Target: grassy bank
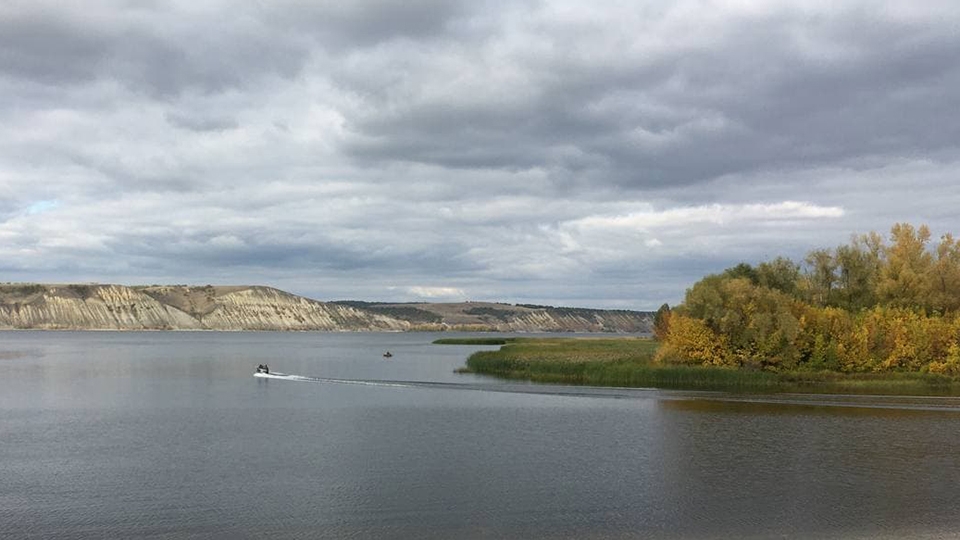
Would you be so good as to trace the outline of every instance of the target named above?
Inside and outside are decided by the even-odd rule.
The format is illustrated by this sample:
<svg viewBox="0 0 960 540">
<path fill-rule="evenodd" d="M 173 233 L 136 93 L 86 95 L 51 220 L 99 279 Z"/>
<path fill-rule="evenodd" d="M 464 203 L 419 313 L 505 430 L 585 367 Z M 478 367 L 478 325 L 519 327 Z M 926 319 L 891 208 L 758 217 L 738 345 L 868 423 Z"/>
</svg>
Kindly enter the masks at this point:
<svg viewBox="0 0 960 540">
<path fill-rule="evenodd" d="M 480 351 L 471 355 L 462 371 L 537 382 L 609 386 L 750 392 L 795 392 L 924 395 L 960 395 L 960 381 L 946 376 L 919 373 L 847 374 L 832 372 L 800 372 L 778 373 L 738 369 L 691 366 L 666 365 L 652 362 L 659 343 L 652 340 L 635 338 L 511 338 L 497 351 Z M 482 340 L 481 345 L 499 344 Z"/>
<path fill-rule="evenodd" d="M 476 338 L 472 337 L 470 338 L 444 338 L 438 339 L 432 342 L 433 344 L 448 345 L 504 345 L 509 342 L 515 341 L 515 338 Z"/>
</svg>

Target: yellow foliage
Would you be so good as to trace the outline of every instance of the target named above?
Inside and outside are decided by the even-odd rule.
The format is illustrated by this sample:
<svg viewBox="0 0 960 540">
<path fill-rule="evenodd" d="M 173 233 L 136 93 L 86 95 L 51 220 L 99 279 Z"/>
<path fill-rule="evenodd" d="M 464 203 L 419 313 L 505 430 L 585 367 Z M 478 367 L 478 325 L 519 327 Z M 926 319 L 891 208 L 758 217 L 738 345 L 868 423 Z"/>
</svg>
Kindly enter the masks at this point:
<svg viewBox="0 0 960 540">
<path fill-rule="evenodd" d="M 788 311 L 758 310 L 756 302 L 746 302 L 736 311 L 726 313 L 738 315 L 738 327 L 721 325 L 720 331 L 711 329 L 707 321 L 685 315 L 675 314 L 658 358 L 664 361 L 710 365 L 741 366 L 759 366 L 765 369 L 832 369 L 849 372 L 892 371 L 928 371 L 960 376 L 960 316 L 928 315 L 912 309 L 880 306 L 855 314 L 840 308 L 797 304 Z M 735 328 L 737 332 L 728 334 L 727 328 Z"/>
<path fill-rule="evenodd" d="M 857 326 L 849 332 L 843 335 L 839 336 L 839 342 L 837 346 L 837 353 L 841 371 L 849 372 L 866 371 L 870 366 L 871 362 L 869 342 L 869 332 L 867 328 L 863 326 Z"/>
<path fill-rule="evenodd" d="M 726 339 L 713 331 L 701 320 L 678 314 L 673 314 L 664 341 L 655 358 L 658 361 L 678 363 L 692 363 L 707 366 L 717 366 L 728 365 L 729 356 L 726 350 Z"/>
<path fill-rule="evenodd" d="M 955 342 L 949 346 L 946 356 L 943 361 L 934 361 L 929 364 L 929 372 L 934 373 L 952 376 L 960 376 L 960 346 Z"/>
<path fill-rule="evenodd" d="M 705 277 L 688 290 L 683 305 L 678 308 L 658 357 L 664 360 L 711 365 L 731 365 L 777 371 L 804 370 L 837 370 L 847 372 L 893 371 L 930 372 L 960 377 L 960 241 L 949 234 L 942 236 L 934 251 L 929 250 L 931 235 L 928 227 L 897 223 L 891 230 L 889 243 L 876 233 L 856 237 L 849 246 L 811 252 L 804 272 L 787 260 L 780 260 L 778 265 L 763 263 L 756 269 L 744 262 L 719 274 Z"/>
</svg>

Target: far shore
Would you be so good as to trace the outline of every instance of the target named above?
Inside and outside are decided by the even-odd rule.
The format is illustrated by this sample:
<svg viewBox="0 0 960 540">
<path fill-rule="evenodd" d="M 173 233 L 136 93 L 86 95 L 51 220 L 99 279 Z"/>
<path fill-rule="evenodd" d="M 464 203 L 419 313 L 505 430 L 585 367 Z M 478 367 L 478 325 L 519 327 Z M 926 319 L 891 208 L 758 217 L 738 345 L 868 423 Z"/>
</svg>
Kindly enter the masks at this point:
<svg viewBox="0 0 960 540">
<path fill-rule="evenodd" d="M 344 333 L 403 333 L 426 334 L 432 333 L 441 334 L 486 334 L 533 335 L 549 334 L 564 338 L 588 338 L 609 339 L 613 336 L 646 338 L 651 335 L 647 333 L 624 333 L 557 331 L 544 330 L 540 331 L 507 331 L 494 329 L 484 330 L 464 330 L 455 328 L 443 329 L 424 329 L 420 328 L 404 329 L 304 329 L 245 329 L 187 328 L 50 328 L 34 327 L 30 328 L 0 327 L 0 332 L 259 332 L 282 333 L 327 333 L 331 334 Z"/>
</svg>

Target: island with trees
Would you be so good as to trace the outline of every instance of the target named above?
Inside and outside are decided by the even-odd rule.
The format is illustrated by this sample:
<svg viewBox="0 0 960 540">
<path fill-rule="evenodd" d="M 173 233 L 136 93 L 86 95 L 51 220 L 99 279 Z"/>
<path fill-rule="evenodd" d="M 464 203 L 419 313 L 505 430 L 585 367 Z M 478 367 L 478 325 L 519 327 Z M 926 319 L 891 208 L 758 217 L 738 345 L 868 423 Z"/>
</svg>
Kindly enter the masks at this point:
<svg viewBox="0 0 960 540">
<path fill-rule="evenodd" d="M 830 249 L 815 249 L 800 263 L 781 257 L 754 265 L 741 263 L 720 273 L 704 277 L 687 290 L 683 303 L 677 307 L 662 306 L 654 319 L 655 340 L 628 339 L 582 340 L 520 339 L 506 344 L 498 351 L 480 351 L 469 358 L 466 371 L 542 381 L 605 385 L 769 391 L 802 391 L 931 394 L 960 394 L 960 242 L 947 232 L 933 243 L 929 227 L 900 223 L 893 226 L 887 239 L 876 233 L 854 236 L 849 243 Z"/>
</svg>

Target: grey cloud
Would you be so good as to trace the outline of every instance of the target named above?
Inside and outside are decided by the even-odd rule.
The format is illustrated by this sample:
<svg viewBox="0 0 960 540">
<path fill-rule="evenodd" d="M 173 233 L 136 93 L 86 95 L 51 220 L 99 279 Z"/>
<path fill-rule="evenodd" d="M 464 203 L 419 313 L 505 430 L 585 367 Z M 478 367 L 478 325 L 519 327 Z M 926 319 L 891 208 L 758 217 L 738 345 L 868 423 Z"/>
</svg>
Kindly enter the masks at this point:
<svg viewBox="0 0 960 540">
<path fill-rule="evenodd" d="M 396 235 L 381 240 L 363 239 L 349 242 L 343 238 L 353 235 L 372 236 L 369 231 L 314 231 L 291 224 L 279 224 L 266 231 L 258 223 L 222 225 L 213 224 L 209 227 L 194 231 L 174 225 L 161 226 L 161 230 L 151 227 L 143 231 L 116 231 L 104 244 L 111 257 L 145 260 L 154 265 L 160 260 L 169 269 L 239 268 L 256 269 L 286 268 L 306 275 L 331 271 L 348 272 L 374 268 L 390 268 L 393 274 L 428 268 L 445 275 L 477 270 L 477 266 L 461 256 L 467 250 L 461 241 L 439 239 L 429 242 L 429 250 L 406 244 Z"/>
<path fill-rule="evenodd" d="M 46 84 L 59 85 L 81 84 L 98 79 L 112 79 L 157 98 L 170 99 L 184 92 L 216 93 L 248 86 L 265 77 L 288 79 L 298 76 L 313 56 L 335 55 L 354 48 L 371 47 L 400 38 L 419 40 L 443 33 L 454 18 L 464 13 L 468 4 L 436 0 L 354 2 L 278 2 L 262 6 L 219 1 L 192 11 L 154 3 L 150 5 L 115 1 L 78 5 L 62 4 L 45 0 L 33 2 L 15 1 L 10 9 L 0 10 L 0 73 Z"/>
<path fill-rule="evenodd" d="M 169 113 L 165 116 L 169 122 L 175 126 L 185 129 L 199 132 L 214 131 L 220 131 L 237 128 L 239 124 L 237 120 L 233 118 L 198 115 L 188 115 L 180 113 Z"/>
<path fill-rule="evenodd" d="M 444 33 L 451 21 L 465 12 L 472 2 L 437 0 L 376 0 L 364 2 L 342 2 L 335 0 L 324 0 L 316 2 L 286 1 L 271 3 L 271 7 L 259 15 L 283 29 L 292 29 L 314 37 L 321 45 L 334 50 L 343 48 L 364 47 L 400 38 L 408 38 L 418 40 Z"/>
<path fill-rule="evenodd" d="M 39 10 L 37 12 L 13 16 L 0 17 L 0 72 L 52 84 L 93 79 L 95 66 L 109 50 L 109 40 L 99 34 L 85 30 L 78 22 L 60 19 L 55 11 Z"/>
<path fill-rule="evenodd" d="M 6 279 L 71 281 L 267 283 L 323 298 L 414 300 L 409 290 L 462 289 L 472 299 L 655 309 L 663 301 L 675 302 L 699 275 L 781 254 L 797 258 L 813 247 L 837 245 L 854 232 L 886 231 L 894 221 L 928 222 L 936 232 L 958 231 L 956 175 L 960 161 L 960 35 L 955 32 L 960 12 L 951 2 L 917 4 L 850 2 L 610 4 L 595 8 L 579 2 L 272 2 L 253 5 L 213 1 L 182 5 L 118 1 L 5 3 L 0 12 L 0 259 Z M 777 213 L 788 200 L 812 211 L 785 218 L 737 216 L 753 204 Z M 701 219 L 716 202 L 725 208 L 713 221 Z M 56 199 L 43 213 L 30 213 L 31 204 Z"/>
<path fill-rule="evenodd" d="M 208 13 L 206 18 L 192 19 L 173 12 L 123 9 L 110 3 L 79 7 L 42 1 L 33 3 L 15 2 L 17 8 L 0 15 L 0 73 L 46 84 L 63 85 L 77 84 L 100 79 L 111 79 L 155 97 L 171 97 L 185 91 L 217 92 L 246 86 L 252 80 L 267 76 L 292 77 L 299 72 L 307 58 L 308 50 L 305 45 L 285 34 L 248 19 L 235 10 Z"/>
<path fill-rule="evenodd" d="M 513 169 L 544 167 L 555 171 L 558 177 L 579 176 L 591 187 L 598 181 L 632 187 L 653 187 L 701 182 L 730 173 L 837 163 L 871 154 L 907 156 L 956 148 L 960 122 L 943 122 L 944 112 L 958 109 L 960 35 L 948 30 L 952 22 L 930 19 L 922 25 L 872 15 L 865 10 L 838 8 L 821 24 L 789 12 L 764 20 L 730 18 L 729 27 L 708 48 L 684 44 L 684 38 L 665 50 L 624 52 L 624 58 L 611 62 L 603 56 L 596 64 L 582 59 L 601 44 L 604 28 L 593 28 L 574 45 L 565 47 L 563 34 L 550 35 L 555 47 L 570 52 L 532 60 L 517 52 L 506 57 L 501 69 L 521 72 L 517 87 L 504 89 L 522 98 L 502 100 L 478 87 L 472 95 L 466 87 L 454 95 L 438 92 L 402 93 L 420 79 L 428 88 L 440 86 L 441 76 L 457 77 L 457 73 L 435 72 L 432 62 L 483 63 L 485 50 L 501 46 L 495 42 L 463 54 L 452 44 L 437 47 L 409 66 L 400 84 L 382 86 L 402 89 L 381 99 L 372 93 L 368 111 L 348 118 L 355 137 L 343 147 L 359 160 L 405 160 L 451 167 Z M 832 50 L 822 53 L 805 50 L 805 42 L 820 43 Z"/>
</svg>

